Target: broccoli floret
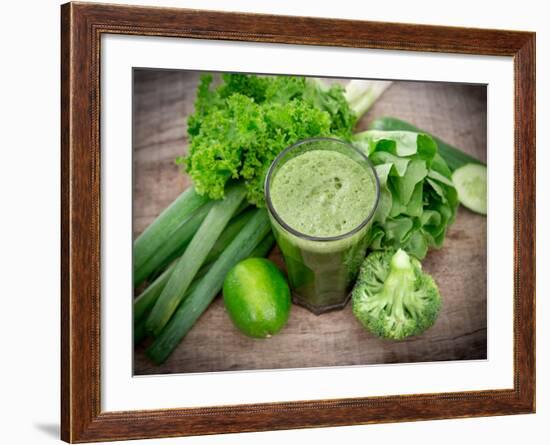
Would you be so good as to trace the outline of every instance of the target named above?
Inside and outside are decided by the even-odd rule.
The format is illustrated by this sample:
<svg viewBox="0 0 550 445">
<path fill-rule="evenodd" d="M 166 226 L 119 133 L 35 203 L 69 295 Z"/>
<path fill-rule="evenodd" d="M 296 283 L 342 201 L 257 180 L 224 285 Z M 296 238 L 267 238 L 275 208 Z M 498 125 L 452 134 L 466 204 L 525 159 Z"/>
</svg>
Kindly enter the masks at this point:
<svg viewBox="0 0 550 445">
<path fill-rule="evenodd" d="M 441 304 L 441 299 L 438 288 L 432 277 L 422 271 L 420 262 L 415 258 L 409 256 L 404 250 L 396 250 L 374 252 L 368 255 L 361 267 L 360 273 L 352 294 L 353 313 L 366 329 L 379 337 L 396 340 L 401 340 L 407 337 L 420 334 L 433 325 L 438 315 Z"/>
</svg>

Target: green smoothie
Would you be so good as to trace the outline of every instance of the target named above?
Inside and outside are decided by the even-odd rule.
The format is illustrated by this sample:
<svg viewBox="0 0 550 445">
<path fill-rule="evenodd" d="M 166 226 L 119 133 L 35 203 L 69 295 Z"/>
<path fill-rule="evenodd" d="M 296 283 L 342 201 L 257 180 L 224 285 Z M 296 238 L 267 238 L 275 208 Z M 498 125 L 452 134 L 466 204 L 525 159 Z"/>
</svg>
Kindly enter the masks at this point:
<svg viewBox="0 0 550 445">
<path fill-rule="evenodd" d="M 286 224 L 297 231 L 310 236 L 319 237 L 334 237 L 348 233 L 361 224 L 371 212 L 376 198 L 376 187 L 371 174 L 362 165 L 345 155 L 336 151 L 311 150 L 291 159 L 281 166 L 273 180 L 271 187 L 271 199 L 274 209 Z"/>
<path fill-rule="evenodd" d="M 285 262 L 294 300 L 316 313 L 344 306 L 365 254 L 368 230 L 378 199 L 378 184 L 375 171 L 365 156 L 348 144 L 338 140 L 321 138 L 303 141 L 287 149 L 274 161 L 267 175 L 266 188 L 266 199 L 274 233 Z"/>
</svg>

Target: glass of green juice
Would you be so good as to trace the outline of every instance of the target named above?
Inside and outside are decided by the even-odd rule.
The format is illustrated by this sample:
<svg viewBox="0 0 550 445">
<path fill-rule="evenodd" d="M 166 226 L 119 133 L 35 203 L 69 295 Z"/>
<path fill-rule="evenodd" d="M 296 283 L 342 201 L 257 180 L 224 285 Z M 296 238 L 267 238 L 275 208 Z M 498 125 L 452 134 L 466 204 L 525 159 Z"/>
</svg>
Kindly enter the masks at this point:
<svg viewBox="0 0 550 445">
<path fill-rule="evenodd" d="M 266 202 L 274 234 L 285 263 L 294 301 L 316 314 L 344 307 L 349 299 L 350 291 L 366 253 L 369 229 L 379 201 L 379 182 L 374 167 L 364 154 L 346 142 L 330 138 L 314 138 L 300 141 L 281 152 L 271 165 L 266 176 L 265 189 Z"/>
</svg>

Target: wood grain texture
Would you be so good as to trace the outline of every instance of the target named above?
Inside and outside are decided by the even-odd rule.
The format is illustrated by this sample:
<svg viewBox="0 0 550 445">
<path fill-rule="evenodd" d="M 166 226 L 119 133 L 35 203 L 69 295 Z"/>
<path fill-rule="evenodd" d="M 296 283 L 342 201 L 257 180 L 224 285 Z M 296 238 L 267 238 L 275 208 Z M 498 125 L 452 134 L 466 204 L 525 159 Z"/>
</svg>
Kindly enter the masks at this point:
<svg viewBox="0 0 550 445">
<path fill-rule="evenodd" d="M 443 249 L 430 252 L 422 266 L 439 282 L 444 302 L 440 316 L 434 327 L 421 336 L 402 342 L 382 341 L 364 331 L 353 315 L 350 304 L 343 310 L 317 316 L 294 304 L 288 325 L 277 336 L 259 341 L 243 336 L 232 324 L 225 311 L 221 298 L 217 298 L 165 363 L 160 366 L 153 365 L 144 354 L 145 345 L 137 346 L 134 358 L 134 373 L 140 375 L 147 374 L 338 366 L 367 364 L 486 359 L 486 218 L 460 207 L 457 220 L 450 230 Z M 134 70 L 134 236 L 138 235 L 158 214 L 190 184 L 190 179 L 174 165 L 175 157 L 187 153 L 186 118 L 192 110 L 200 73 L 188 71 Z M 394 116 L 412 122 L 481 159 L 486 161 L 486 86 L 398 81 L 394 83 L 374 107 L 358 124 L 358 129 L 365 128 L 372 119 L 385 115 Z M 283 270 L 285 266 L 276 247 L 270 256 Z"/>
<path fill-rule="evenodd" d="M 168 8 L 153 8 L 95 4 L 70 3 L 62 6 L 61 84 L 61 223 L 61 281 L 61 438 L 69 442 L 83 442 L 330 426 L 462 417 L 531 413 L 535 410 L 535 51 L 535 33 L 430 26 L 214 12 Z M 515 71 L 515 210 L 514 214 L 515 252 L 502 252 L 514 256 L 514 388 L 403 396 L 301 401 L 297 402 L 118 412 L 102 412 L 100 393 L 100 254 L 100 172 L 99 118 L 101 35 L 105 33 L 294 44 L 339 46 L 513 56 Z"/>
</svg>

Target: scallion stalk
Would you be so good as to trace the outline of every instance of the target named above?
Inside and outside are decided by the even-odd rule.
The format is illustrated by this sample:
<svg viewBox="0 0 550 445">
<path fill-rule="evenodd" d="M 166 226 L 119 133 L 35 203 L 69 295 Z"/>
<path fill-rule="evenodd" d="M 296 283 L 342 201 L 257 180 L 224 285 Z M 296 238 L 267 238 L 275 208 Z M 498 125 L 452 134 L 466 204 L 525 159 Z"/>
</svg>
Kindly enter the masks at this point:
<svg viewBox="0 0 550 445">
<path fill-rule="evenodd" d="M 135 241 L 133 254 L 134 258 L 134 270 L 138 270 L 142 268 L 145 263 L 173 234 L 177 228 L 189 218 L 198 209 L 209 201 L 209 197 L 198 195 L 193 187 L 189 187 L 158 216 L 143 232 Z"/>
<path fill-rule="evenodd" d="M 255 209 L 249 209 L 233 218 L 222 233 L 208 254 L 205 260 L 205 265 L 215 261 L 253 216 L 255 212 Z"/>
<path fill-rule="evenodd" d="M 162 282 L 157 283 L 157 289 L 153 289 L 147 288 L 134 302 L 139 304 L 134 306 L 134 343 L 140 343 L 147 335 L 145 328 L 145 319 L 144 317 L 153 305 L 165 284 L 167 279 Z M 254 249 L 248 257 L 265 257 L 271 250 L 275 241 L 274 237 L 272 233 L 268 233 L 260 243 Z M 199 282 L 210 269 L 213 264 L 207 264 L 198 272 L 193 282 L 189 287 L 186 296 L 194 292 Z"/>
<path fill-rule="evenodd" d="M 240 261 L 252 254 L 253 250 L 261 243 L 265 248 L 272 245 L 273 241 L 269 240 L 264 244 L 263 238 L 270 232 L 270 225 L 269 218 L 265 209 L 258 209 L 250 220 L 215 262 L 194 291 L 185 298 L 170 321 L 147 350 L 146 354 L 154 363 L 159 364 L 164 362 L 221 290 L 225 277 L 229 270 Z"/>
<path fill-rule="evenodd" d="M 172 252 L 149 276 L 149 278 L 155 278 L 165 270 L 173 261 L 181 256 L 184 252 L 192 238 L 192 237 L 200 225 L 200 223 L 194 230 L 190 238 L 185 242 L 180 245 L 178 249 Z M 250 207 L 250 205 L 247 200 L 243 200 L 243 201 L 235 213 L 232 221 L 236 219 L 243 211 Z M 208 258 L 204 261 L 208 263 Z M 208 206 L 209 202 L 205 205 Z M 201 208 L 199 211 L 203 209 Z"/>
<path fill-rule="evenodd" d="M 161 294 L 158 298 L 146 322 L 146 330 L 155 336 L 159 334 L 170 318 L 185 295 L 188 288 L 196 274 L 199 270 L 211 249 L 231 218 L 239 207 L 246 194 L 244 184 L 232 184 L 226 191 L 225 198 L 215 202 L 185 251 L 178 261 L 173 271 Z"/>
<path fill-rule="evenodd" d="M 134 300 L 134 315 L 134 323 L 141 321 L 144 317 L 153 307 L 169 279 L 176 265 L 176 262 L 174 262 L 160 275 L 142 292 Z"/>
<path fill-rule="evenodd" d="M 145 320 L 141 320 L 140 322 L 134 324 L 133 333 L 133 338 L 134 344 L 137 344 L 141 342 L 147 335 L 145 328 Z"/>
<path fill-rule="evenodd" d="M 176 262 L 172 262 L 134 301 L 134 322 L 136 323 L 142 319 L 151 309 L 164 288 L 176 266 Z M 203 275 L 203 271 L 210 263 L 216 260 L 238 233 L 250 219 L 255 212 L 251 209 L 237 215 L 231 220 L 210 251 L 204 262 L 205 265 L 199 271 L 196 278 Z"/>
<path fill-rule="evenodd" d="M 204 220 L 213 204 L 213 201 L 207 203 L 201 207 L 175 230 L 170 238 L 162 245 L 138 268 L 137 264 L 134 268 L 134 287 L 138 286 L 155 272 L 181 255 L 177 255 L 179 251 L 183 252 Z"/>
</svg>

